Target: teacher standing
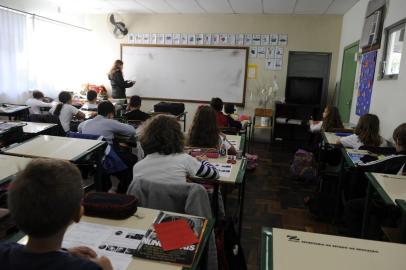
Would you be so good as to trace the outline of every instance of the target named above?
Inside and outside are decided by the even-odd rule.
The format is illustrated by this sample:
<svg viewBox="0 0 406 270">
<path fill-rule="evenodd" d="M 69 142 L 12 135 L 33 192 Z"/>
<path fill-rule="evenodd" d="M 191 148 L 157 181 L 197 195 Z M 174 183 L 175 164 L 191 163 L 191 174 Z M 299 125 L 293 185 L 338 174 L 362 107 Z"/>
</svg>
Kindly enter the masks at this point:
<svg viewBox="0 0 406 270">
<path fill-rule="evenodd" d="M 115 99 L 126 99 L 126 88 L 132 87 L 135 83 L 135 81 L 125 80 L 124 80 L 122 71 L 123 69 L 123 62 L 120 60 L 116 60 L 113 65 L 108 74 L 108 77 L 110 81 L 112 89 L 112 97 Z"/>
</svg>

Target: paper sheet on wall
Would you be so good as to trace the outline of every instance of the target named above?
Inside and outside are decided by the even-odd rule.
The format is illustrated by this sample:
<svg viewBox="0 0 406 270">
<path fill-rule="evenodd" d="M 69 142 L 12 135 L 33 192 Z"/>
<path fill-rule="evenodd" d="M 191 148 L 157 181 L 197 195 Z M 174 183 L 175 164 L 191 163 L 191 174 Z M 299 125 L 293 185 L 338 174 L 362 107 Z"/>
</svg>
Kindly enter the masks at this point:
<svg viewBox="0 0 406 270">
<path fill-rule="evenodd" d="M 80 222 L 71 226 L 65 235 L 62 246 L 65 248 L 69 248 L 79 246 L 86 246 L 92 249 L 100 256 L 105 256 L 110 259 L 114 270 L 126 270 L 132 259 L 132 255 L 139 244 L 146 231 L 126 228 L 102 225 L 84 222 Z"/>
<path fill-rule="evenodd" d="M 229 178 L 231 176 L 231 172 L 233 167 L 234 166 L 230 164 L 218 163 L 212 163 L 217 169 L 219 171 L 220 177 Z"/>
</svg>

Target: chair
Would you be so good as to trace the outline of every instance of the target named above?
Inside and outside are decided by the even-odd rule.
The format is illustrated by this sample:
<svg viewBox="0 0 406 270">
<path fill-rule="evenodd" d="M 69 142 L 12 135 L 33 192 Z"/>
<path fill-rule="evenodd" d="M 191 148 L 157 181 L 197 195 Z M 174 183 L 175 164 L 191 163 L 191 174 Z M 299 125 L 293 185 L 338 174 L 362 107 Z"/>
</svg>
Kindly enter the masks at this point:
<svg viewBox="0 0 406 270">
<path fill-rule="evenodd" d="M 189 215 L 202 216 L 208 218 L 212 217 L 212 213 L 209 198 L 206 189 L 202 186 L 196 183 L 178 182 L 168 182 L 163 179 L 160 181 L 150 181 L 143 179 L 135 179 L 131 184 L 128 189 L 127 193 L 133 195 L 138 198 L 140 206 L 150 208 L 166 211 L 189 214 Z M 214 231 L 209 239 L 207 269 L 214 270 L 218 270 L 217 258 L 217 254 Z"/>
<path fill-rule="evenodd" d="M 272 124 L 273 118 L 272 120 L 273 113 L 272 109 L 255 108 L 255 112 L 253 117 L 252 136 L 251 135 L 252 144 L 255 140 L 255 129 L 269 129 L 270 131 L 270 144 L 272 140 Z M 268 117 L 269 119 L 269 121 L 268 125 L 264 126 L 261 125 L 256 123 L 258 117 Z"/>
</svg>

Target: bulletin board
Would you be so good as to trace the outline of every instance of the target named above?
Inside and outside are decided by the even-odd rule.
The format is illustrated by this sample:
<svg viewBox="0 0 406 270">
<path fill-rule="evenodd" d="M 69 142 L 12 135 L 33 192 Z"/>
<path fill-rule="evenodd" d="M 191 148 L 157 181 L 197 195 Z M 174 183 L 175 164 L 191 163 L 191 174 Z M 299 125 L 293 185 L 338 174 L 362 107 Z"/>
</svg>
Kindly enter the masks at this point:
<svg viewBox="0 0 406 270">
<path fill-rule="evenodd" d="M 377 51 L 370 52 L 362 54 L 361 69 L 359 87 L 357 95 L 356 112 L 357 115 L 361 116 L 365 114 L 369 113 L 371 99 L 373 87 L 375 71 L 377 55 Z"/>
</svg>

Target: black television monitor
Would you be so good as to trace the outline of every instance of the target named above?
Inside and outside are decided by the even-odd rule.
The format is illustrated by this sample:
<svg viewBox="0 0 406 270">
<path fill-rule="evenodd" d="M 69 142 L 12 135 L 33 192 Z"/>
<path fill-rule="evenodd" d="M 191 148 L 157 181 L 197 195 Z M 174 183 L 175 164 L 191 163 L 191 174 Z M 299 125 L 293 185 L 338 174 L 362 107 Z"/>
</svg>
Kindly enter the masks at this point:
<svg viewBox="0 0 406 270">
<path fill-rule="evenodd" d="M 317 105 L 321 103 L 321 97 L 323 85 L 323 78 L 301 77 L 288 77 L 287 80 L 285 95 L 285 103 L 303 104 L 312 105 Z"/>
</svg>

